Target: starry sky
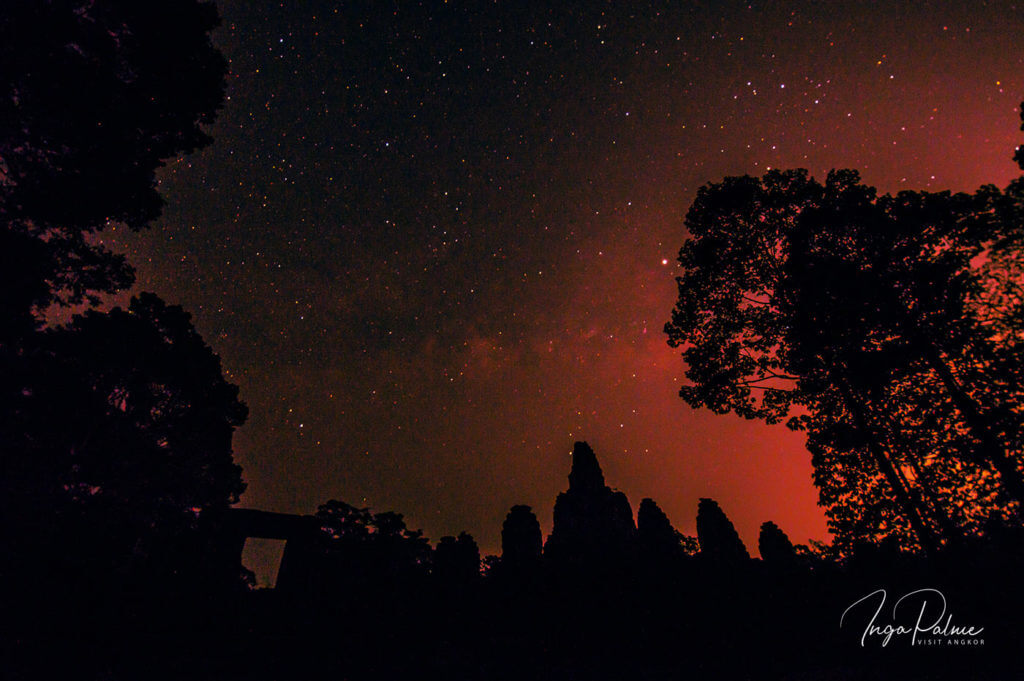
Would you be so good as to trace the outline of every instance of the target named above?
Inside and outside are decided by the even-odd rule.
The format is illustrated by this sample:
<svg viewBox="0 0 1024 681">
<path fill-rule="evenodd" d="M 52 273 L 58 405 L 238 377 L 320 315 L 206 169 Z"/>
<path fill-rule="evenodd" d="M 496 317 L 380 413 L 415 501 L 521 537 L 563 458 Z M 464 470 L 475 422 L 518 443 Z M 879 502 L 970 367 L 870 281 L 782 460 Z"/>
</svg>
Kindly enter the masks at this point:
<svg viewBox="0 0 1024 681">
<path fill-rule="evenodd" d="M 499 551 L 501 521 L 513 503 L 533 505 L 547 534 L 555 495 L 565 488 L 573 440 L 587 440 L 595 449 L 610 485 L 626 492 L 635 509 L 642 497 L 654 497 L 679 529 L 692 535 L 698 497 L 716 498 L 754 552 L 760 523 L 773 519 L 797 542 L 828 539 L 801 436 L 780 428 L 690 409 L 676 395 L 686 367 L 661 333 L 675 299 L 675 255 L 686 236 L 682 219 L 698 187 L 728 175 L 760 174 L 773 167 L 803 167 L 820 177 L 833 167 L 853 167 L 879 189 L 971 190 L 988 181 L 1002 186 L 1016 175 L 1011 153 L 1019 140 L 1017 105 L 1024 96 L 1024 9 L 1009 3 L 951 2 L 398 2 L 221 2 L 216 43 L 229 60 L 228 95 L 206 150 L 167 164 L 159 178 L 168 205 L 160 221 L 143 234 L 104 233 L 138 268 L 137 290 L 153 290 L 187 308 L 251 410 L 234 443 L 248 486 L 242 506 L 307 514 L 329 498 L 400 513 L 432 539 L 469 530 L 486 554 Z"/>
</svg>

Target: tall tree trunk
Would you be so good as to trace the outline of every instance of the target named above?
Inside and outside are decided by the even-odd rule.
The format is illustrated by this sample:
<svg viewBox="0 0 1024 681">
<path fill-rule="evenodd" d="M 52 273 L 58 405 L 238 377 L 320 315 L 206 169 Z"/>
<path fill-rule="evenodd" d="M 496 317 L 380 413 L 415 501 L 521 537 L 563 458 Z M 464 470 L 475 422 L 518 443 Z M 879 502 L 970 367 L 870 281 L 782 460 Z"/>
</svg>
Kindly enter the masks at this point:
<svg viewBox="0 0 1024 681">
<path fill-rule="evenodd" d="M 896 468 L 882 447 L 875 431 L 870 425 L 860 403 L 854 396 L 845 377 L 838 375 L 837 382 L 847 406 L 854 420 L 855 427 L 865 435 L 870 453 L 895 494 L 898 503 L 904 510 L 906 517 L 920 541 L 926 553 L 933 554 L 937 551 L 939 544 L 934 532 L 927 524 L 919 503 L 913 498 Z"/>
<path fill-rule="evenodd" d="M 930 475 L 918 462 L 919 457 L 911 455 L 906 458 L 914 473 L 914 482 L 913 492 L 921 504 L 941 530 L 942 538 L 950 542 L 957 542 L 962 538 L 962 534 L 943 507 L 929 479 Z M 890 417 L 884 415 L 882 418 L 894 438 L 901 443 L 905 443 L 902 433 L 901 423 Z M 901 471 L 900 476 L 906 482 L 908 490 L 912 490 L 911 485 Z"/>
<path fill-rule="evenodd" d="M 923 498 L 923 502 L 926 507 L 939 526 L 945 539 L 949 542 L 955 544 L 960 543 L 963 537 L 963 533 L 955 524 L 949 514 L 945 511 L 932 486 L 928 479 L 930 476 L 919 464 L 916 457 L 909 457 L 910 464 L 914 471 L 915 480 Z"/>
<path fill-rule="evenodd" d="M 967 392 L 961 385 L 934 345 L 915 333 L 915 338 L 929 367 L 934 370 L 960 412 L 973 437 L 978 441 L 978 458 L 992 465 L 998 473 L 1008 494 L 1024 507 L 1024 479 L 1019 468 L 1007 454 L 1006 448 L 996 435 L 981 407 Z"/>
</svg>

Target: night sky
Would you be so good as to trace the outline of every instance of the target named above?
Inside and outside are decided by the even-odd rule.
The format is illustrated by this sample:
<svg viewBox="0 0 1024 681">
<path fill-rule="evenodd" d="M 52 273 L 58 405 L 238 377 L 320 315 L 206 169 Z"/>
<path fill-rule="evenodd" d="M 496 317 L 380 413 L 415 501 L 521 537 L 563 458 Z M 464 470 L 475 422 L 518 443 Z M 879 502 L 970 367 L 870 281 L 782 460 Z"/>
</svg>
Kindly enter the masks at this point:
<svg viewBox="0 0 1024 681">
<path fill-rule="evenodd" d="M 828 538 L 801 437 L 779 428 L 689 409 L 676 394 L 686 367 L 661 333 L 675 299 L 675 256 L 686 235 L 681 221 L 698 187 L 727 175 L 761 174 L 770 168 L 806 167 L 819 178 L 833 167 L 853 167 L 879 189 L 973 189 L 986 182 L 1004 185 L 1016 174 L 1011 155 L 1020 138 L 1017 105 L 1024 96 L 1024 10 L 1009 3 L 539 3 L 279 3 L 222 2 L 216 42 L 231 62 L 227 98 L 206 150 L 167 165 L 160 186 L 168 203 L 162 219 L 145 234 L 105 233 L 138 266 L 137 290 L 153 290 L 188 309 L 251 409 L 249 421 L 235 436 L 235 452 L 249 485 L 242 506 L 307 514 L 329 498 L 401 513 L 432 540 L 466 529 L 486 552 L 498 552 L 503 515 L 516 502 L 533 505 L 547 534 L 555 495 L 565 488 L 573 440 L 590 441 L 611 484 L 626 493 L 635 509 L 642 497 L 654 497 L 680 530 L 693 534 L 698 497 L 716 498 L 754 552 L 760 523 L 773 519 L 797 542 Z"/>
</svg>

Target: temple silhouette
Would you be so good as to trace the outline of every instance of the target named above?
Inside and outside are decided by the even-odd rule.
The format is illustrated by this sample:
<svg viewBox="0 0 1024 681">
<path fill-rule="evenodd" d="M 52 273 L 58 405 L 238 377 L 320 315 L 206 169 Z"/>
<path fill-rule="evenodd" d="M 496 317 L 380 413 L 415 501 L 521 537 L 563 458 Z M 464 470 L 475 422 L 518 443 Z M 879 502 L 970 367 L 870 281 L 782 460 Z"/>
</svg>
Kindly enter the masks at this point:
<svg viewBox="0 0 1024 681">
<path fill-rule="evenodd" d="M 548 565 L 577 570 L 614 565 L 625 565 L 641 556 L 656 553 L 662 557 L 683 554 L 686 537 L 677 532 L 653 500 L 644 498 L 639 515 L 640 529 L 635 521 L 631 505 L 625 494 L 607 485 L 595 451 L 585 442 L 575 442 L 567 489 L 558 495 L 554 505 L 552 530 L 545 541 L 535 515 L 527 505 L 512 506 L 502 530 L 502 554 L 498 562 L 506 572 L 534 569 L 543 561 Z M 285 546 L 278 568 L 275 589 L 284 592 L 314 594 L 333 578 L 324 549 L 322 529 L 316 516 L 278 513 L 252 509 L 231 508 L 220 512 L 209 525 L 216 561 L 225 573 L 239 569 L 246 540 L 252 538 L 283 540 Z M 725 519 L 735 543 L 740 541 L 731 524 Z M 717 532 L 722 523 L 717 517 L 711 526 Z M 696 543 L 691 540 L 691 553 Z"/>
<path fill-rule="evenodd" d="M 501 555 L 483 558 L 469 534 L 443 537 L 433 546 L 395 512 L 374 513 L 333 499 L 308 516 L 229 508 L 201 518 L 199 535 L 186 556 L 199 579 L 168 579 L 169 572 L 128 580 L 115 576 L 100 587 L 81 577 L 54 582 L 43 576 L 19 585 L 17 608 L 8 612 L 8 623 L 21 621 L 17 636 L 0 637 L 0 652 L 12 660 L 13 678 L 222 678 L 253 681 L 287 678 L 539 679 L 766 679 L 1011 678 L 1024 630 L 1016 615 L 1024 605 L 1018 577 L 1024 563 L 1019 536 L 1011 534 L 937 557 L 910 554 L 886 545 L 863 548 L 852 560 L 840 561 L 792 541 L 774 522 L 763 523 L 758 540 L 759 557 L 752 557 L 723 509 L 712 498 L 698 500 L 695 538 L 680 533 L 653 499 L 641 499 L 635 517 L 628 497 L 607 483 L 595 452 L 586 442 L 576 442 L 566 487 L 554 501 L 552 529 L 546 539 L 531 507 L 511 507 L 501 528 Z M 858 612 L 840 627 L 839 615 L 883 584 L 893 600 L 924 586 L 944 594 L 957 623 L 981 626 L 988 647 L 981 653 L 954 646 L 980 646 L 980 637 L 928 635 L 940 643 L 925 656 L 902 639 L 883 649 L 876 641 L 859 644 L 867 620 Z M 275 588 L 254 590 L 242 584 L 244 543 L 252 537 L 284 541 Z M 980 659 L 988 660 L 993 674 L 979 673 Z M 65 652 L 57 657 L 42 654 L 59 644 Z"/>
</svg>

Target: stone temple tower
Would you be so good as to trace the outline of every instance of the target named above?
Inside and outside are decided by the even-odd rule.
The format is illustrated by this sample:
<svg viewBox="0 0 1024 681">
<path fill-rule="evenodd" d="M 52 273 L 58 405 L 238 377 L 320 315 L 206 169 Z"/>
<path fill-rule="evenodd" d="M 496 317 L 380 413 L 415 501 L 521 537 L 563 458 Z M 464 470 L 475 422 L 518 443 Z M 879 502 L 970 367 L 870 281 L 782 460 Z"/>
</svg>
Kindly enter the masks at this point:
<svg viewBox="0 0 1024 681">
<path fill-rule="evenodd" d="M 622 492 L 614 491 L 605 484 L 604 476 L 595 454 L 586 442 L 578 442 L 574 444 L 568 490 L 559 494 L 554 507 L 552 532 L 545 546 L 545 557 L 555 562 L 600 564 L 625 558 L 635 549 L 637 534 L 631 507 L 627 498 Z"/>
</svg>

